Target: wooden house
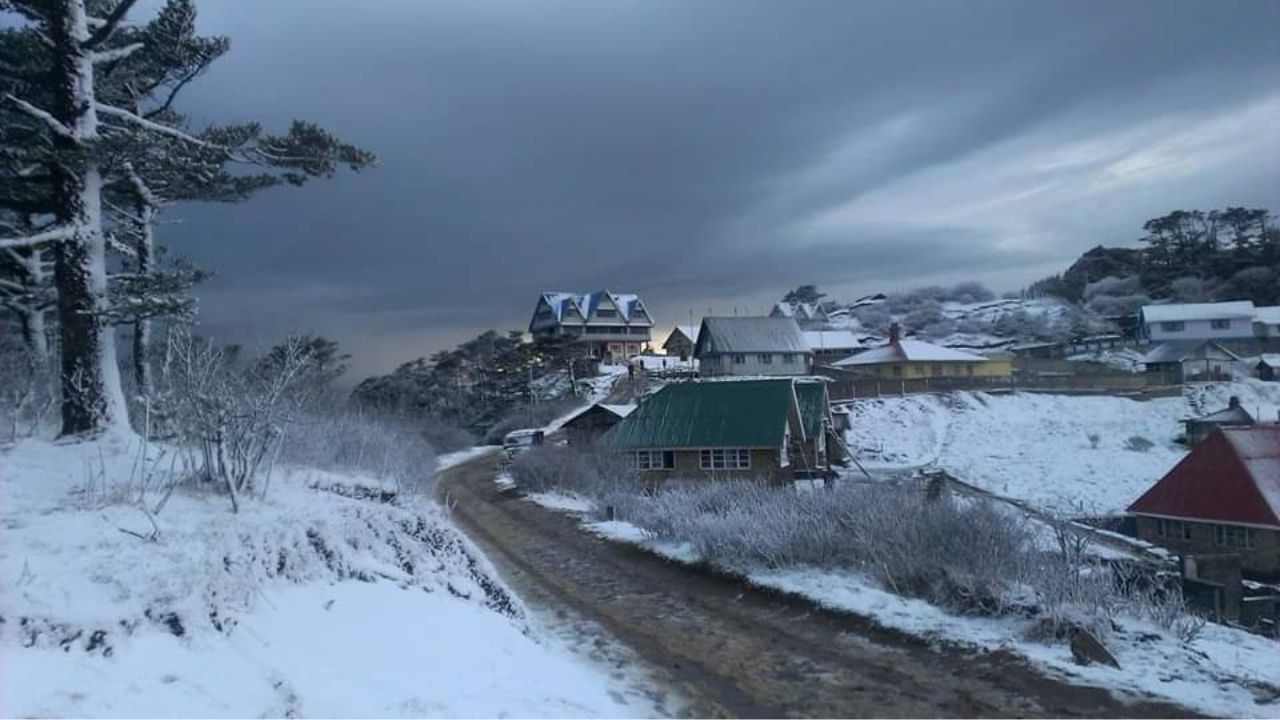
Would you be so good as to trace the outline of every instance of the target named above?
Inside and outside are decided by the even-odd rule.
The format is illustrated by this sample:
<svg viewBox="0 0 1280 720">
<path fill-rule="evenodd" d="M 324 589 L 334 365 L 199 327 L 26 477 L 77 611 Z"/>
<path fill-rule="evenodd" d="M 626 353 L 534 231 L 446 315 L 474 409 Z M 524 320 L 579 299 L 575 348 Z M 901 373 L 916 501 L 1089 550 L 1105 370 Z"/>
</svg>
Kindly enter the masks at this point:
<svg viewBox="0 0 1280 720">
<path fill-rule="evenodd" d="M 1127 509 L 1135 519 L 1137 536 L 1183 554 L 1238 554 L 1244 572 L 1263 579 L 1280 578 L 1280 424 L 1262 424 L 1249 427 L 1216 428 L 1204 441 L 1194 446 L 1190 453 Z"/>
<path fill-rule="evenodd" d="M 787 317 L 705 317 L 698 332 L 694 353 L 703 376 L 796 376 L 809 374 L 813 368 L 812 352 L 795 320 Z"/>
<path fill-rule="evenodd" d="M 711 380 L 671 383 L 653 395 L 601 437 L 598 444 L 626 453 L 648 482 L 656 484 L 668 478 L 745 478 L 784 482 L 799 478 L 824 477 L 830 471 L 833 427 L 824 380 L 811 379 L 769 378 Z"/>
<path fill-rule="evenodd" d="M 918 340 L 901 338 L 899 326 L 895 323 L 890 330 L 889 342 L 883 346 L 862 352 L 832 363 L 832 367 L 853 372 L 863 376 L 890 379 L 902 379 L 972 377 L 1009 377 L 1012 373 L 1012 361 L 1007 358 L 990 358 L 936 345 Z"/>
<path fill-rule="evenodd" d="M 613 364 L 619 364 L 640 353 L 650 341 L 653 322 L 640 298 L 634 294 L 603 291 L 584 294 L 560 292 L 545 292 L 539 297 L 528 330 L 535 338 L 562 336 L 569 337 L 583 350 L 583 354 Z"/>
<path fill-rule="evenodd" d="M 593 446 L 602 435 L 635 410 L 636 405 L 614 405 L 597 403 L 582 409 L 560 422 L 559 426 L 563 431 L 566 442 L 571 446 Z"/>
<path fill-rule="evenodd" d="M 872 344 L 869 339 L 861 337 L 850 330 L 805 330 L 802 334 L 814 357 L 814 367 L 826 366 L 866 349 Z"/>
<path fill-rule="evenodd" d="M 1147 373 L 1160 374 L 1169 378 L 1171 382 L 1178 383 L 1206 380 L 1230 380 L 1241 366 L 1241 358 L 1219 342 L 1212 340 L 1193 340 L 1188 341 L 1164 342 L 1152 348 L 1141 358 Z"/>
<path fill-rule="evenodd" d="M 662 347 L 666 354 L 677 358 L 682 361 L 686 361 L 692 358 L 698 335 L 699 325 L 677 325 L 668 336 Z"/>
</svg>

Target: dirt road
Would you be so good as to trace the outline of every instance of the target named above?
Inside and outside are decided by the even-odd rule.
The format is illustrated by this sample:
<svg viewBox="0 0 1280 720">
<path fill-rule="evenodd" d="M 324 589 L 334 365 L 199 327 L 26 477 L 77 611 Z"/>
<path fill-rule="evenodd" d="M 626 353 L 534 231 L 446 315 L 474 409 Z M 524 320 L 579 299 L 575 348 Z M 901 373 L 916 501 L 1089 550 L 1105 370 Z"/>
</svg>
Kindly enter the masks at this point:
<svg viewBox="0 0 1280 720">
<path fill-rule="evenodd" d="M 806 602 L 744 587 L 736 581 L 666 561 L 639 550 L 596 538 L 578 528 L 575 519 L 540 507 L 494 485 L 495 456 L 488 456 L 443 473 L 438 488 L 459 525 L 480 545 L 509 584 L 531 605 L 544 606 L 600 626 L 639 655 L 657 681 L 688 701 L 682 712 L 696 716 L 729 717 L 1057 716 L 1170 717 L 1191 714 L 1181 707 L 1154 701 L 1124 703 L 1100 689 L 1074 686 L 1040 675 L 1011 656 L 932 649 L 922 641 L 878 628 L 855 617 L 824 611 Z"/>
</svg>

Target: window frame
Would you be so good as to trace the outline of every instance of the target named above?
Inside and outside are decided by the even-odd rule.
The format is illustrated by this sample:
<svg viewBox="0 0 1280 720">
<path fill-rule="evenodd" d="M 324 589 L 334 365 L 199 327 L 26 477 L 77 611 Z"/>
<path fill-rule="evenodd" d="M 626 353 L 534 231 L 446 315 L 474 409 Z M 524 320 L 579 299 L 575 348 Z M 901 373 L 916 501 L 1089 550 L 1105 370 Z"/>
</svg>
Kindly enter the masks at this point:
<svg viewBox="0 0 1280 720">
<path fill-rule="evenodd" d="M 742 470 L 751 470 L 751 452 L 749 448 L 704 448 L 699 451 L 699 468 L 705 471 Z"/>
<path fill-rule="evenodd" d="M 1211 319 L 1210 324 L 1211 329 L 1216 330 L 1229 330 L 1231 326 L 1231 319 Z"/>
<path fill-rule="evenodd" d="M 758 361 L 762 364 L 773 364 L 773 353 L 758 353 Z"/>
<path fill-rule="evenodd" d="M 1160 330 L 1164 332 L 1184 332 L 1186 328 L 1186 324 L 1185 321 L 1162 321 L 1160 324 Z"/>
</svg>

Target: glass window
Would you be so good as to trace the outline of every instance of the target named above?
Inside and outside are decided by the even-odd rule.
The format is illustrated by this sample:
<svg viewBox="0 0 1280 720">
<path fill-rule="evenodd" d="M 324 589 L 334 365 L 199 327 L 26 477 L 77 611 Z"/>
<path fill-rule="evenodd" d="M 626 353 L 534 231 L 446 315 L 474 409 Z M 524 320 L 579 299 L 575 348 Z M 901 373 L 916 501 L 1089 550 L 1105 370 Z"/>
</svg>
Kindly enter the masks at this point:
<svg viewBox="0 0 1280 720">
<path fill-rule="evenodd" d="M 1167 321 L 1161 323 L 1161 329 L 1166 332 L 1182 332 L 1185 328 L 1185 323 L 1182 321 Z"/>
<path fill-rule="evenodd" d="M 745 355 L 741 354 L 732 354 L 732 360 L 733 364 L 745 364 Z"/>
<path fill-rule="evenodd" d="M 1215 319 L 1211 321 L 1211 329 L 1221 330 L 1230 329 L 1230 320 L 1226 319 Z"/>
<path fill-rule="evenodd" d="M 596 311 L 596 317 L 606 318 L 610 318 L 617 317 L 618 314 L 616 310 L 610 309 L 601 308 Z"/>
<path fill-rule="evenodd" d="M 633 467 L 640 470 L 674 469 L 674 452 L 658 450 L 640 450 L 631 453 Z"/>
<path fill-rule="evenodd" d="M 784 353 L 782 356 L 782 362 L 785 364 L 795 364 L 795 353 Z"/>
<path fill-rule="evenodd" d="M 773 356 L 769 353 L 760 353 L 759 356 L 759 362 L 763 364 L 772 364 Z"/>
<path fill-rule="evenodd" d="M 729 449 L 709 449 L 700 451 L 700 467 L 705 470 L 734 470 L 750 468 L 750 450 L 743 448 L 731 448 Z"/>
<path fill-rule="evenodd" d="M 903 369 L 901 365 L 894 365 L 892 368 L 892 373 L 894 377 L 901 377 L 903 373 Z"/>
</svg>

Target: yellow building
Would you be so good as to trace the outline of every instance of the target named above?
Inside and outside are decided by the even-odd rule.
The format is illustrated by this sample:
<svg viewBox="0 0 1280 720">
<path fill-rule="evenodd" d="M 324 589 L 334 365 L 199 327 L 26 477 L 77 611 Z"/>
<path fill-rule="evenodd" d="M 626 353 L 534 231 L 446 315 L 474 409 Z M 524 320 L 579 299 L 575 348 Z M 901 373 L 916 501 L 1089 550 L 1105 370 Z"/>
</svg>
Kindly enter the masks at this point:
<svg viewBox="0 0 1280 720">
<path fill-rule="evenodd" d="M 872 377 L 891 379 L 911 379 L 965 377 L 1009 377 L 1012 373 L 1012 362 L 1010 358 L 989 358 L 912 339 L 900 340 L 896 325 L 891 330 L 890 341 L 887 345 L 862 352 L 833 363 L 834 367 Z"/>
</svg>

